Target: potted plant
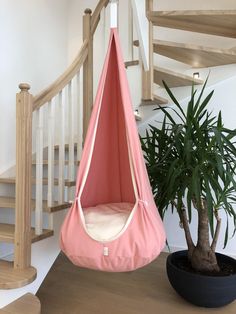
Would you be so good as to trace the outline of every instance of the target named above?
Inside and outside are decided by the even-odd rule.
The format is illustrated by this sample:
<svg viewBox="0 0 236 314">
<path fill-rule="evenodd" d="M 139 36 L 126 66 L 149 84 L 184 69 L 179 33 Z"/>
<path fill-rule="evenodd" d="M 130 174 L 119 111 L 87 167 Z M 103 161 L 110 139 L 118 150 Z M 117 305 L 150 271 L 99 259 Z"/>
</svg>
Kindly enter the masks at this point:
<svg viewBox="0 0 236 314">
<path fill-rule="evenodd" d="M 167 271 L 170 282 L 179 294 L 192 303 L 199 306 L 212 307 L 219 307 L 236 300 L 236 261 L 232 258 L 215 252 L 221 228 L 221 215 L 226 216 L 227 226 L 224 231 L 224 246 L 226 246 L 229 236 L 229 220 L 231 219 L 236 228 L 236 212 L 234 206 L 236 202 L 236 184 L 235 180 L 236 164 L 236 149 L 234 145 L 236 137 L 236 130 L 231 130 L 223 126 L 221 111 L 216 117 L 206 108 L 213 95 L 213 91 L 205 97 L 203 96 L 207 81 L 198 95 L 193 86 L 190 100 L 185 112 L 164 81 L 163 82 L 166 90 L 176 107 L 160 107 L 156 109 L 161 110 L 164 116 L 159 128 L 150 124 L 145 136 L 140 139 L 156 204 L 162 218 L 167 210 L 177 211 L 180 221 L 180 225 L 184 231 L 187 244 L 187 250 L 170 254 L 167 259 Z M 194 244 L 190 226 L 193 210 L 196 210 L 198 218 L 198 227 L 197 242 Z"/>
</svg>

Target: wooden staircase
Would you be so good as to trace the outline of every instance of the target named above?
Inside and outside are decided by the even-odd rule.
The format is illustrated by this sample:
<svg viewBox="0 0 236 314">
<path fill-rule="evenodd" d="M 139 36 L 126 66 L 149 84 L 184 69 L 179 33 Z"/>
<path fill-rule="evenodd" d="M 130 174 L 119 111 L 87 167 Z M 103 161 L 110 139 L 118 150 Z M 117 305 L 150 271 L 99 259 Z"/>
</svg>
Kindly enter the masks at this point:
<svg viewBox="0 0 236 314">
<path fill-rule="evenodd" d="M 152 84 L 156 84 L 160 87 L 164 87 L 162 81 L 164 80 L 170 88 L 175 87 L 180 87 L 203 84 L 203 80 L 199 78 L 195 78 L 184 73 L 180 73 L 154 64 L 154 55 L 160 55 L 187 65 L 191 68 L 205 68 L 231 64 L 236 63 L 236 49 L 232 48 L 228 49 L 203 46 L 192 43 L 184 43 L 168 41 L 153 38 L 154 30 L 156 26 L 187 31 L 232 38 L 236 38 L 236 10 L 209 10 L 175 11 L 153 11 L 153 0 L 146 2 L 146 14 L 149 21 L 149 49 L 150 53 L 149 58 L 150 70 L 143 73 L 143 98 L 141 104 L 143 106 L 156 104 L 161 105 L 166 105 L 169 101 L 153 92 L 154 88 Z M 135 47 L 139 47 L 139 41 L 135 40 L 133 43 Z"/>
<path fill-rule="evenodd" d="M 30 266 L 26 268 L 20 269 L 14 266 L 14 262 L 5 261 L 1 260 L 0 263 L 0 289 L 9 289 L 18 288 L 28 284 L 32 282 L 36 278 L 37 272 L 35 268 Z M 0 242 L 5 243 L 15 243 L 15 224 L 4 223 L 0 223 Z M 47 200 L 43 200 L 42 205 L 42 212 L 49 215 L 68 208 L 71 206 L 71 202 L 64 202 L 54 201 L 50 206 Z M 45 229 L 43 228 L 41 233 L 38 235 L 34 227 L 31 227 L 30 234 L 30 238 L 31 244 L 45 239 L 51 237 L 54 233 L 54 229 Z M 16 197 L 12 196 L 0 196 L 0 208 L 9 209 L 15 209 L 16 205 Z M 16 186 L 16 177 L 0 177 L 0 184 Z M 71 180 L 65 179 L 64 184 L 65 188 L 69 188 L 75 186 L 75 180 Z M 36 199 L 31 199 L 31 210 L 35 212 L 36 206 Z M 59 186 L 59 179 L 54 177 L 54 186 L 55 188 Z M 44 186 L 48 186 L 48 178 L 43 178 L 42 182 Z M 42 167 L 46 165 L 48 167 L 50 161 L 45 158 Z M 31 181 L 34 186 L 37 182 L 37 178 L 33 177 Z M 37 167 L 37 163 L 35 160 L 31 163 L 33 168 Z M 54 167 L 57 167 L 59 163 L 59 160 L 54 160 Z M 64 164 L 66 169 L 69 163 L 69 160 L 65 160 Z M 74 162 L 75 172 L 78 165 L 78 161 Z M 68 152 L 68 145 L 64 145 L 65 152 Z M 53 147 L 56 153 L 59 149 L 58 146 Z M 74 149 L 74 153 L 76 154 L 76 149 Z M 47 152 L 47 148 L 43 150 Z"/>
</svg>

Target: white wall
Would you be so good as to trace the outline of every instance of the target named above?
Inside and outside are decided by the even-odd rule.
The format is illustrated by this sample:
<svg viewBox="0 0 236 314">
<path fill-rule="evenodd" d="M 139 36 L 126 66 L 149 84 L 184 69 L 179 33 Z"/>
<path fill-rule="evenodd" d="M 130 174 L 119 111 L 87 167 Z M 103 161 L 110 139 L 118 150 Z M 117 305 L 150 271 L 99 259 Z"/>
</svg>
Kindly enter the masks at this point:
<svg viewBox="0 0 236 314">
<path fill-rule="evenodd" d="M 214 90 L 214 94 L 212 99 L 208 107 L 210 111 L 213 111 L 213 114 L 218 114 L 219 110 L 223 111 L 222 112 L 223 121 L 226 127 L 234 129 L 236 128 L 236 105 L 235 107 L 236 92 L 235 88 L 236 84 L 236 75 L 228 79 L 217 83 L 217 84 L 209 86 L 206 90 L 205 95 L 206 95 L 212 90 Z M 172 250 L 183 248 L 187 247 L 186 246 L 183 230 L 179 228 L 179 219 L 177 213 L 172 215 L 170 209 L 165 216 L 165 226 L 167 234 L 167 238 L 170 246 Z M 143 136 L 148 124 L 159 126 L 156 121 L 163 121 L 163 115 L 158 111 L 160 113 L 153 112 L 147 120 L 139 125 L 139 131 Z M 219 251 L 223 251 L 224 233 L 226 225 L 226 221 L 225 217 L 224 212 L 221 212 L 220 215 L 222 219 L 221 235 L 219 241 L 217 249 Z M 223 252 L 230 255 L 236 256 L 236 236 L 235 238 L 230 239 L 226 248 Z M 193 213 L 193 220 L 191 224 L 191 229 L 193 234 L 194 240 L 196 240 L 197 232 L 197 216 L 195 210 Z M 182 107 L 186 109 L 189 98 L 182 99 L 178 97 L 177 98 L 180 102 Z M 233 224 L 231 220 L 230 225 L 230 231 L 232 234 L 233 228 Z"/>
<path fill-rule="evenodd" d="M 15 95 L 18 90 L 18 84 L 25 81 L 31 85 L 31 93 L 35 94 L 43 89 L 63 72 L 67 64 L 67 0 L 36 0 L 32 1 L 22 0 L 18 1 L 10 0 L 0 0 L 0 84 L 1 88 L 0 99 L 0 145 L 1 149 L 0 160 L 0 174 L 11 166 L 15 164 Z"/>
</svg>

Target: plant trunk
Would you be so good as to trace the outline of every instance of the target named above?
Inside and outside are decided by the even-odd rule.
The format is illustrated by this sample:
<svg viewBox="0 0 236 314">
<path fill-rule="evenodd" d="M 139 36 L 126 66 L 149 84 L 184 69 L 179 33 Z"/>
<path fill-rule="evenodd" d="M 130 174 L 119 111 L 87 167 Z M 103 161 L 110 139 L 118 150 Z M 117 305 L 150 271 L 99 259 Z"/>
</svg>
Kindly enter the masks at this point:
<svg viewBox="0 0 236 314">
<path fill-rule="evenodd" d="M 210 244 L 209 235 L 209 222 L 207 210 L 207 206 L 206 201 L 202 200 L 200 208 L 198 208 L 198 241 L 196 246 L 193 251 L 190 260 L 191 258 L 191 263 L 193 268 L 198 271 L 203 272 L 219 272 L 220 269 L 217 263 L 217 261 L 215 253 Z"/>
<path fill-rule="evenodd" d="M 186 212 L 186 209 L 184 205 L 183 204 L 180 213 L 179 211 L 180 220 L 182 223 L 185 234 L 185 236 L 188 248 L 188 257 L 190 261 L 193 253 L 194 248 L 195 248 L 192 238 L 189 226 L 189 223 Z"/>
</svg>

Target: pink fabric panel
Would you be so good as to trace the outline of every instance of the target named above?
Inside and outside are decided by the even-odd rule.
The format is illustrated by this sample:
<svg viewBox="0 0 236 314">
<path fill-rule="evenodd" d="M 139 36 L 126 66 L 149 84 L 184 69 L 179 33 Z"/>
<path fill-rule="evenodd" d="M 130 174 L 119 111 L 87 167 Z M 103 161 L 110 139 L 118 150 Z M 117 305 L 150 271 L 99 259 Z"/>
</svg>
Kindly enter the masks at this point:
<svg viewBox="0 0 236 314">
<path fill-rule="evenodd" d="M 76 204 L 72 207 L 64 223 L 61 236 L 61 248 L 74 264 L 82 267 L 112 272 L 123 272 L 137 269 L 146 265 L 155 259 L 163 248 L 165 237 L 160 235 L 157 231 L 156 219 L 154 222 L 152 218 L 145 209 L 141 202 L 128 228 L 119 238 L 106 244 L 100 243 L 90 238 L 84 230 Z M 104 246 L 109 248 L 109 256 L 103 256 L 103 250 Z"/>
<path fill-rule="evenodd" d="M 154 202 L 140 144 L 129 91 L 127 79 L 118 36 L 116 29 L 112 28 L 108 50 L 96 97 L 83 152 L 77 178 L 76 198 L 80 192 L 82 180 L 84 176 L 93 137 L 95 131 L 96 119 L 99 118 L 95 147 L 89 175 L 81 200 L 75 202 L 68 213 L 61 230 L 61 248 L 75 265 L 106 271 L 129 271 L 146 265 L 159 255 L 165 244 L 165 234 L 163 225 Z M 78 203 L 87 204 L 99 201 L 109 203 L 118 198 L 126 201 L 133 196 L 128 159 L 125 131 L 126 130 L 131 152 L 131 156 L 134 166 L 134 174 L 138 190 L 139 204 L 128 227 L 120 237 L 108 243 L 104 244 L 94 240 L 87 234 L 83 226 L 79 212 Z M 110 158 L 114 159 L 117 168 L 110 170 Z M 103 246 L 109 247 L 109 256 L 103 256 Z M 122 163 L 121 172 L 117 169 Z M 113 132 L 111 138 L 109 132 Z M 111 145 L 112 149 L 106 147 Z M 97 190 L 101 184 L 101 189 Z M 125 186 L 124 190 L 121 185 Z M 120 193 L 117 193 L 120 188 Z"/>
<path fill-rule="evenodd" d="M 81 201 L 82 207 L 96 206 L 98 204 L 124 202 L 129 202 L 134 203 L 135 199 L 131 177 L 126 136 L 126 129 L 120 88 L 118 67 L 117 62 L 117 58 L 114 39 L 113 41 L 107 71 L 103 96 L 102 99 L 95 144 L 88 177 L 82 194 Z"/>
</svg>

